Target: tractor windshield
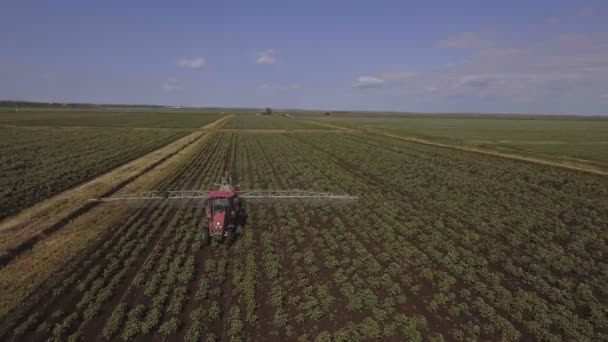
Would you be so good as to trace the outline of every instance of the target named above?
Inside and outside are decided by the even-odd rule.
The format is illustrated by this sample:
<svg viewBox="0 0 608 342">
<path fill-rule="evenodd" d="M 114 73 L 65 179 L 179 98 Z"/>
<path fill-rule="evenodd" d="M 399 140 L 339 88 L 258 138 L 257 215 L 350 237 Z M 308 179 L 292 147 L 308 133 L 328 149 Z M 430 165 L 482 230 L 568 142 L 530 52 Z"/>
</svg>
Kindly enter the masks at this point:
<svg viewBox="0 0 608 342">
<path fill-rule="evenodd" d="M 213 208 L 214 212 L 222 212 L 229 208 L 230 205 L 229 200 L 228 198 L 217 198 L 213 200 Z"/>
</svg>

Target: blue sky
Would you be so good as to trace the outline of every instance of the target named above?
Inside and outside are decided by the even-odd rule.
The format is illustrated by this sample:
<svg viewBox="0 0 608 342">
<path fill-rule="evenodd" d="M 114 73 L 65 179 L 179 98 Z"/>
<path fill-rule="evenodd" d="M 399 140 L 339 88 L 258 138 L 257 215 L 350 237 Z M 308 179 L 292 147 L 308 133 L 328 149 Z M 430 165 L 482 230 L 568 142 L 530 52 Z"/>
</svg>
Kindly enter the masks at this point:
<svg viewBox="0 0 608 342">
<path fill-rule="evenodd" d="M 608 114 L 608 2 L 602 1 L 413 1 L 100 1 L 49 1 L 5 0 L 0 5 L 0 99 L 211 106 L 413 111 L 584 114 Z"/>
</svg>

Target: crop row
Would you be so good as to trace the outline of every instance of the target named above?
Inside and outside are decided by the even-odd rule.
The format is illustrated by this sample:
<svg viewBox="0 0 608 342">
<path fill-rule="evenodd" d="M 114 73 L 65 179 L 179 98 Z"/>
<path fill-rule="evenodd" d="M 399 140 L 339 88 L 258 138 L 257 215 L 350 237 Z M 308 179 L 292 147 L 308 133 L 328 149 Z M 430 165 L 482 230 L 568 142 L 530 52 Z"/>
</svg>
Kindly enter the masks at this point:
<svg viewBox="0 0 608 342">
<path fill-rule="evenodd" d="M 524 191 L 541 186 L 548 178 L 564 177 L 563 171 L 548 168 L 543 178 L 532 172 L 536 166 L 515 164 L 498 159 L 478 160 L 478 156 L 466 154 L 451 156 L 445 155 L 436 163 L 433 154 L 441 155 L 443 151 L 409 145 L 394 147 L 381 152 L 366 139 L 354 138 L 347 140 L 308 136 L 288 139 L 281 137 L 255 138 L 265 147 L 252 156 L 258 155 L 256 169 L 280 179 L 266 183 L 272 186 L 320 188 L 366 194 L 357 208 L 335 208 L 320 217 L 342 215 L 338 235 L 349 236 L 351 232 L 367 251 L 367 258 L 381 259 L 381 268 L 391 267 L 396 284 L 403 282 L 407 285 L 402 294 L 412 299 L 425 321 L 445 327 L 445 336 L 454 338 L 483 336 L 515 339 L 523 335 L 552 339 L 562 336 L 569 338 L 590 338 L 602 336 L 605 318 L 601 314 L 602 287 L 593 285 L 602 282 L 604 268 L 577 273 L 578 278 L 585 274 L 586 280 L 575 287 L 558 288 L 527 270 L 522 262 L 516 259 L 519 255 L 540 261 L 549 259 L 552 263 L 539 264 L 548 280 L 564 277 L 555 261 L 569 262 L 567 258 L 599 265 L 575 248 L 561 256 L 535 255 L 527 251 L 528 246 L 520 246 L 522 254 L 506 254 L 498 230 L 480 229 L 477 224 L 498 218 L 492 195 L 485 207 L 474 206 L 473 215 L 467 215 L 453 207 L 464 205 L 457 201 L 470 201 L 469 193 L 474 192 L 480 197 L 502 187 L 489 173 L 501 168 L 520 173 L 529 172 L 528 179 L 519 190 Z M 588 194 L 598 200 L 605 191 L 595 179 L 582 177 L 579 184 L 568 186 L 571 202 L 588 200 L 579 194 L 598 189 Z M 551 197 L 564 198 L 561 192 L 549 187 L 544 190 L 550 199 L 538 198 L 531 192 L 520 198 L 536 199 L 543 207 L 537 210 L 543 217 L 533 217 L 537 225 L 547 224 L 548 212 L 555 211 Z M 294 217 L 294 212 L 284 212 L 269 220 L 268 224 L 279 222 L 290 227 L 287 231 L 297 231 L 305 227 L 300 219 L 292 224 L 280 221 L 280 217 Z M 602 227 L 603 219 L 593 219 L 593 215 L 605 215 L 605 211 L 590 214 L 596 225 L 584 230 L 572 225 L 570 234 L 591 234 Z M 520 225 L 508 230 L 507 238 L 519 233 L 531 235 L 528 226 Z M 486 172 L 478 177 L 448 178 L 450 173 Z M 387 169 L 396 165 L 410 182 L 399 182 L 399 177 L 386 178 L 387 174 L 396 175 L 400 171 Z M 350 293 L 364 294 L 373 285 L 368 284 Z M 446 193 L 446 184 L 454 187 L 458 194 Z M 577 217 L 588 217 L 583 206 Z M 345 223 L 355 228 L 343 233 Z M 343 160 L 343 155 L 349 156 L 357 162 Z M 343 252 L 352 258 L 353 249 Z M 435 171 L 435 164 L 447 164 Z M 572 208 L 580 203 L 564 203 Z M 520 272 L 513 272 L 512 264 L 519 268 Z M 505 198 L 500 198 L 503 206 L 508 204 Z M 357 277 L 362 271 L 352 270 Z M 435 187 L 429 179 L 437 179 Z M 594 183 L 596 187 L 587 187 L 587 183 Z M 272 236 L 282 236 L 273 230 Z M 523 208 L 516 197 L 514 202 Z M 516 180 L 511 186 L 522 184 Z M 309 275 L 317 280 L 322 277 Z M 375 141 L 376 145 L 387 141 Z"/>
<path fill-rule="evenodd" d="M 125 223 L 111 228 L 103 243 L 83 258 L 81 268 L 75 270 L 64 281 L 51 291 L 53 299 L 34 309 L 31 315 L 25 318 L 21 324 L 14 329 L 13 336 L 20 339 L 25 336 L 35 339 L 39 339 L 45 336 L 59 340 L 84 338 L 97 335 L 107 323 L 102 324 L 109 315 L 115 320 L 120 308 L 129 309 L 127 315 L 138 306 L 131 308 L 121 304 L 126 299 L 135 300 L 138 286 L 146 283 L 145 292 L 155 296 L 164 292 L 173 300 L 170 312 L 181 312 L 180 304 L 187 294 L 182 290 L 173 290 L 176 281 L 186 285 L 195 275 L 195 259 L 191 256 L 186 258 L 186 250 L 201 245 L 200 236 L 200 220 L 203 215 L 202 206 L 181 209 L 165 202 L 134 210 L 133 215 L 126 219 Z M 165 276 L 170 279 L 161 279 L 161 285 L 155 287 L 156 282 L 147 280 L 152 271 L 156 278 Z M 213 168 L 208 168 L 209 176 L 215 178 L 220 172 Z M 134 336 L 133 330 L 122 333 L 128 339 Z M 140 308 L 133 312 L 133 317 L 143 314 L 144 310 Z M 208 160 L 206 155 L 201 154 L 196 161 Z M 156 299 L 156 304 L 165 304 L 163 300 Z M 216 156 L 222 157 L 221 150 L 217 150 Z M 112 328 L 107 328 L 108 333 L 112 337 Z M 166 324 L 164 330 L 169 329 L 170 324 Z M 159 269 L 154 269 L 160 261 Z M 174 182 L 169 179 L 169 186 Z M 209 145 L 214 146 L 215 140 Z"/>
<path fill-rule="evenodd" d="M 196 129 L 223 117 L 223 114 L 179 109 L 160 109 L 141 111 L 129 109 L 105 108 L 101 110 L 97 109 L 89 110 L 60 108 L 62 109 L 38 108 L 22 108 L 18 111 L 0 111 L 0 124 L 7 125 L 37 127 L 57 129 L 74 128 L 105 128 L 109 127 L 120 128 L 175 129 Z"/>
<path fill-rule="evenodd" d="M 166 204 L 138 210 L 110 234 L 102 248 L 86 256 L 85 270 L 71 275 L 57 291 L 58 299 L 35 311 L 13 330 L 16 337 L 92 338 L 102 330 L 104 338 L 127 341 L 141 336 L 191 341 L 214 340 L 290 339 L 324 341 L 352 341 L 382 338 L 419 341 L 472 340 L 601 340 L 608 334 L 605 312 L 607 270 L 605 262 L 608 214 L 608 189 L 603 179 L 540 166 L 395 141 L 367 135 L 280 135 L 216 134 L 199 151 L 160 185 L 161 189 L 209 189 L 228 170 L 243 189 L 306 189 L 359 195 L 357 202 L 248 203 L 249 220 L 244 233 L 234 244 L 202 244 L 200 230 L 204 218 L 202 204 L 178 207 Z"/>
<path fill-rule="evenodd" d="M 601 199 L 607 188 L 595 177 L 570 178 L 562 171 L 549 168 L 540 173 L 536 166 L 493 159 L 485 160 L 469 154 L 436 157 L 446 151 L 407 145 L 391 146 L 385 141 L 377 141 L 370 146 L 370 137 L 332 140 L 308 137 L 293 144 L 293 149 L 302 149 L 302 144 L 309 144 L 316 155 L 315 165 L 329 157 L 347 169 L 358 169 L 352 174 L 378 181 L 364 189 L 357 183 L 331 173 L 350 191 L 365 191 L 369 207 L 378 207 L 380 215 L 374 223 L 389 223 L 389 216 L 397 218 L 396 227 L 403 226 L 401 234 L 418 249 L 433 263 L 427 267 L 428 278 L 437 269 L 447 272 L 463 284 L 462 297 L 476 296 L 476 305 L 481 316 L 492 317 L 492 310 L 512 322 L 521 331 L 540 338 L 553 338 L 560 336 L 577 338 L 602 335 L 605 318 L 600 314 L 604 288 L 598 286 L 605 277 L 605 266 L 598 260 L 576 248 L 547 240 L 555 226 L 551 223 L 567 216 L 590 220 L 594 224 L 581 226 L 572 221 L 559 223 L 574 240 L 589 240 L 575 235 L 589 235 L 600 239 L 594 243 L 605 241 L 605 235 L 598 233 L 605 227 L 606 204 Z M 559 263 L 579 263 L 600 266 L 576 273 L 579 282 L 568 282 L 566 277 L 575 275 L 561 270 Z M 509 210 L 509 215 L 499 209 L 507 206 L 521 208 L 531 200 L 538 206 L 532 211 Z M 526 216 L 528 224 L 499 225 L 499 221 L 520 220 Z M 520 241 L 506 248 L 502 245 L 510 239 Z M 597 211 L 589 214 L 586 209 L 593 202 Z M 506 179 L 496 183 L 497 173 Z M 350 155 L 349 161 L 342 159 L 342 155 Z M 547 274 L 545 282 L 538 274 Z M 530 263 L 535 267 L 532 272 L 528 271 Z M 565 210 L 571 211 L 569 216 L 562 215 Z M 548 254 L 560 250 L 562 255 Z M 556 190 L 560 183 L 568 184 Z M 520 174 L 524 182 L 514 176 Z M 587 315 L 580 311 L 586 307 Z M 384 175 L 400 175 L 391 178 Z M 600 244 L 599 251 L 605 250 Z"/>
<path fill-rule="evenodd" d="M 236 115 L 223 127 L 231 129 L 316 129 L 314 130 L 323 129 L 323 126 L 320 126 L 313 123 L 308 123 L 293 117 L 276 116 L 276 115 L 269 116 L 263 115 L 259 116 L 251 115 Z"/>
<path fill-rule="evenodd" d="M 8 216 L 41 200 L 56 194 L 74 185 L 145 154 L 185 135 L 185 131 L 159 131 L 96 129 L 36 130 L 17 128 L 0 128 L 0 201 L 0 219 Z"/>
</svg>

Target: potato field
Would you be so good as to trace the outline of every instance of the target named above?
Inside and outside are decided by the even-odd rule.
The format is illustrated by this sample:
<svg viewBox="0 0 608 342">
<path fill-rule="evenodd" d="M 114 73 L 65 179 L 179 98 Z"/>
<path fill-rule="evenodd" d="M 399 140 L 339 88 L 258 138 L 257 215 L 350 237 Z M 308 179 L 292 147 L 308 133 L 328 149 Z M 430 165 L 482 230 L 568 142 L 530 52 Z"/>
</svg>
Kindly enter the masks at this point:
<svg viewBox="0 0 608 342">
<path fill-rule="evenodd" d="M 18 111 L 0 107 L 0 125 L 6 125 L 22 127 L 70 127 L 75 128 L 79 127 L 133 128 L 185 129 L 191 129 L 201 127 L 224 116 L 214 112 L 205 112 L 190 110 L 186 110 L 127 108 L 71 109 L 61 108 L 22 108 Z"/>
<path fill-rule="evenodd" d="M 97 128 L 88 129 L 32 129 L 12 127 L 0 127 L 0 209 L 0 219 L 15 213 L 43 199 L 47 198 L 103 172 L 123 164 L 186 135 L 188 131 L 171 131 L 121 130 Z"/>
<path fill-rule="evenodd" d="M 442 341 L 488 340 L 598 341 L 608 339 L 608 181 L 604 176 L 445 148 L 422 145 L 365 133 L 287 133 L 266 134 L 214 132 L 193 154 L 158 185 L 159 190 L 212 189 L 226 171 L 231 173 L 235 184 L 245 189 L 298 189 L 358 195 L 357 202 L 315 205 L 303 203 L 248 204 L 249 219 L 243 234 L 232 244 L 202 243 L 203 205 L 181 207 L 166 201 L 152 206 L 132 208 L 130 215 L 109 228 L 104 237 L 71 260 L 39 292 L 24 300 L 21 314 L 6 319 L 0 341 L 153 341 L 172 340 L 195 341 L 348 341 L 371 340 Z M 256 118 L 234 117 L 225 128 L 250 128 L 246 120 L 255 120 L 259 128 L 322 128 L 293 118 Z"/>
<path fill-rule="evenodd" d="M 461 146 L 473 146 L 493 151 L 505 152 L 548 160 L 554 160 L 563 163 L 577 163 L 591 165 L 601 170 L 608 171 L 608 120 L 600 117 L 548 117 L 540 115 L 536 116 L 483 115 L 415 115 L 406 116 L 337 116 L 318 116 L 310 118 L 320 123 L 387 131 L 401 135 L 415 137 L 445 144 Z"/>
<path fill-rule="evenodd" d="M 283 117 L 264 115 L 254 116 L 256 115 L 238 115 L 229 121 L 224 127 L 230 129 L 279 129 L 283 130 L 298 129 L 312 129 L 316 130 L 320 129 L 324 129 L 324 127 L 290 117 Z"/>
</svg>

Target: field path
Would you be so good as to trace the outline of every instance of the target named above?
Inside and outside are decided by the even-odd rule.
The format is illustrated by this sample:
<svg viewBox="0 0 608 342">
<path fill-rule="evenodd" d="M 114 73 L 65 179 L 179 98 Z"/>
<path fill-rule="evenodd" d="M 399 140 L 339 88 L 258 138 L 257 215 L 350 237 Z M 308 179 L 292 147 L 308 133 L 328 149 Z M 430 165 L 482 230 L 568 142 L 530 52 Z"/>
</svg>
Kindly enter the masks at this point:
<svg viewBox="0 0 608 342">
<path fill-rule="evenodd" d="M 562 163 L 539 158 L 524 156 L 519 154 L 494 151 L 473 146 L 456 145 L 441 143 L 426 139 L 415 137 L 398 135 L 382 129 L 360 126 L 356 128 L 350 128 L 337 125 L 317 122 L 310 120 L 306 120 L 306 122 L 316 124 L 320 126 L 329 127 L 336 129 L 341 129 L 345 131 L 357 131 L 384 136 L 396 139 L 419 144 L 435 146 L 488 155 L 540 164 L 563 168 L 595 174 L 604 176 L 608 176 L 608 172 L 594 167 L 590 165 L 585 165 L 575 164 L 576 161 L 584 161 L 565 157 L 563 158 L 572 159 L 574 163 Z"/>
<path fill-rule="evenodd" d="M 205 126 L 193 133 L 134 161 L 124 165 L 42 202 L 0 223 L 0 238 L 4 246 L 15 246 L 0 257 L 0 321 L 22 307 L 28 307 L 21 301 L 48 283 L 55 283 L 48 279 L 62 278 L 62 266 L 75 259 L 95 241 L 105 234 L 107 228 L 123 219 L 132 209 L 118 203 L 106 203 L 102 205 L 86 202 L 90 198 L 94 198 L 108 194 L 145 191 L 154 187 L 163 179 L 173 172 L 186 160 L 193 157 L 211 134 L 201 130 L 220 127 L 233 117 L 229 115 Z"/>
<path fill-rule="evenodd" d="M 55 231 L 90 209 L 96 204 L 87 202 L 88 199 L 106 196 L 117 192 L 140 177 L 174 156 L 180 151 L 201 139 L 207 134 L 202 130 L 218 128 L 225 124 L 232 116 L 228 115 L 217 120 L 188 135 L 143 156 L 69 189 L 20 212 L 16 215 L 0 221 L 0 267 L 4 266 L 18 254 L 29 248 L 46 235 Z"/>
</svg>

